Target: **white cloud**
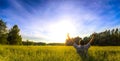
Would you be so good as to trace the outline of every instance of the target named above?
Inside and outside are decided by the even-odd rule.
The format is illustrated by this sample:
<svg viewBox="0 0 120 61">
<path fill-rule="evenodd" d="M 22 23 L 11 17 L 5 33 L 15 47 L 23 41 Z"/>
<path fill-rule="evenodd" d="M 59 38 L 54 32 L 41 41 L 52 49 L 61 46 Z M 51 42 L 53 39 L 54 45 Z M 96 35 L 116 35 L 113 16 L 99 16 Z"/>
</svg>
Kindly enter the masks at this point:
<svg viewBox="0 0 120 61">
<path fill-rule="evenodd" d="M 3 10 L 3 13 L 1 14 L 7 15 L 5 16 L 9 17 L 7 21 L 8 21 L 8 26 L 11 27 L 11 25 L 16 24 L 18 24 L 21 30 L 21 34 L 24 40 L 27 39 L 38 41 L 43 41 L 43 40 L 47 42 L 64 42 L 64 40 L 66 37 L 66 33 L 70 33 L 70 35 L 74 37 L 74 36 L 78 36 L 82 37 L 87 36 L 94 32 L 98 32 L 102 31 L 102 30 L 110 27 L 116 27 L 116 25 L 114 26 L 112 25 L 117 23 L 115 22 L 117 21 L 110 21 L 116 17 L 117 16 L 113 16 L 114 13 L 111 14 L 113 15 L 103 15 L 100 13 L 104 12 L 104 8 L 108 9 L 112 7 L 110 7 L 106 6 L 104 2 L 102 4 L 101 1 L 97 2 L 97 1 L 89 3 L 85 1 L 77 2 L 78 1 L 72 2 L 74 1 L 57 2 L 49 2 L 49 3 L 39 7 L 35 8 L 31 7 L 32 6 L 27 5 L 28 7 L 22 5 L 16 0 L 15 1 L 11 1 L 12 9 L 8 8 L 7 10 Z M 32 9 L 29 11 L 25 9 L 27 9 Z M 118 27 L 120 26 L 118 25 L 117 25 Z M 88 6 L 83 6 L 86 5 Z M 109 18 L 107 17 L 109 16 Z M 95 4 L 92 4 L 93 3 Z M 100 4 L 97 4 L 98 3 Z M 106 8 L 107 7 L 109 8 Z"/>
</svg>

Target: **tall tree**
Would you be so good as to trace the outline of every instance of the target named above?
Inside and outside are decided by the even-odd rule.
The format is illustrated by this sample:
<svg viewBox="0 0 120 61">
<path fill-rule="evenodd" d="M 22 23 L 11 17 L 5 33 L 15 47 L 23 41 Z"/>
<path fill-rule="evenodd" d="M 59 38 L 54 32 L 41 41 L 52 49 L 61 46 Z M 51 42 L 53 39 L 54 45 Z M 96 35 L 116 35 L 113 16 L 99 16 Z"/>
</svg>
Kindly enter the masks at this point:
<svg viewBox="0 0 120 61">
<path fill-rule="evenodd" d="M 9 44 L 14 45 L 18 45 L 22 44 L 22 38 L 20 34 L 19 36 L 19 32 L 20 30 L 17 25 L 14 25 L 13 28 L 11 28 L 8 34 L 8 38 L 7 39 L 9 43 Z"/>
<path fill-rule="evenodd" d="M 7 42 L 7 29 L 6 22 L 4 22 L 1 18 L 0 20 L 0 44 L 6 44 Z"/>
<path fill-rule="evenodd" d="M 120 32 L 119 28 L 115 28 L 117 29 L 108 30 L 98 33 L 96 33 L 93 44 L 94 45 L 106 46 L 110 45 L 111 46 L 120 46 Z"/>
</svg>

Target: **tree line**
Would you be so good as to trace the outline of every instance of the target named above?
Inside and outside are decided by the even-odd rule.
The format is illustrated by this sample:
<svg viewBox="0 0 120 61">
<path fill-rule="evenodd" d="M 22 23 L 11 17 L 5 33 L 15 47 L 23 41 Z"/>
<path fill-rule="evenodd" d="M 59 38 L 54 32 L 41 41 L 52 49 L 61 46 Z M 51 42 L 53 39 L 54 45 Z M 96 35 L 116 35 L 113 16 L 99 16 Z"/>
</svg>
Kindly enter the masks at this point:
<svg viewBox="0 0 120 61">
<path fill-rule="evenodd" d="M 95 36 L 93 40 L 94 40 L 92 43 L 92 45 L 103 46 L 120 46 L 120 29 L 118 28 L 110 30 L 108 30 L 102 31 L 104 32 L 94 33 Z M 86 37 L 85 36 L 82 40 L 82 38 L 78 36 L 73 38 L 70 38 L 69 33 L 66 40 L 66 43 L 65 44 L 69 46 L 73 45 L 73 44 L 75 41 L 78 45 L 80 42 L 80 40 L 85 42 L 84 43 L 84 44 L 88 43 L 92 36 L 92 33 L 90 36 Z"/>
<path fill-rule="evenodd" d="M 27 40 L 26 41 L 22 41 L 22 44 L 27 46 L 31 45 L 38 46 L 64 46 L 66 44 L 62 43 L 51 43 L 39 42 L 35 42 Z"/>
<path fill-rule="evenodd" d="M 15 25 L 10 29 L 8 29 L 7 25 L 6 27 L 6 22 L 4 22 L 1 18 L 0 21 L 0 45 L 7 45 L 5 44 L 10 45 L 28 45 L 26 46 L 31 45 L 64 45 L 64 43 L 48 43 L 48 44 L 44 42 L 35 42 L 27 40 L 26 41 L 22 41 L 22 38 L 20 34 L 19 35 L 20 30 L 18 26 L 16 25 Z"/>
<path fill-rule="evenodd" d="M 22 38 L 20 34 L 19 35 L 20 30 L 18 26 L 16 25 L 15 25 L 10 29 L 8 29 L 7 25 L 6 27 L 6 22 L 4 22 L 1 18 L 0 21 L 0 44 L 5 45 L 5 44 L 12 45 L 58 45 L 56 44 L 60 45 L 64 45 L 64 44 L 56 43 L 47 44 L 43 42 L 33 42 L 28 40 L 26 41 L 22 41 Z M 92 44 L 92 45 L 105 46 L 120 46 L 120 29 L 119 28 L 115 28 L 117 29 L 107 30 L 102 32 L 96 33 L 94 33 L 95 37 L 94 36 L 94 40 Z M 68 33 L 67 35 L 67 39 L 66 40 L 65 45 L 69 46 L 73 45 L 74 41 L 75 42 L 78 44 L 81 42 L 79 40 L 85 41 L 84 42 L 85 45 L 91 38 L 92 34 L 90 36 L 86 37 L 83 38 L 83 39 L 80 37 L 79 36 L 71 38 Z"/>
<path fill-rule="evenodd" d="M 21 45 L 22 43 L 22 38 L 20 34 L 19 35 L 20 30 L 17 25 L 15 25 L 10 29 L 8 29 L 7 25 L 6 27 L 6 22 L 4 22 L 1 18 L 0 20 L 0 44 L 5 45 L 5 44 L 14 45 Z"/>
</svg>

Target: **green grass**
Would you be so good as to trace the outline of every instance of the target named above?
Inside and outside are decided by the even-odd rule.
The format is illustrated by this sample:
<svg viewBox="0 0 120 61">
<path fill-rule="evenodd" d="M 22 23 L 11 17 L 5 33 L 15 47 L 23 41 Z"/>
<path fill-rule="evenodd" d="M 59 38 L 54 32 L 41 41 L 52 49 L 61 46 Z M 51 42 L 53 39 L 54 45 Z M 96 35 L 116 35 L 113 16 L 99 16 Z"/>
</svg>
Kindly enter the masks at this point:
<svg viewBox="0 0 120 61">
<path fill-rule="evenodd" d="M 4 46 L 0 45 L 0 61 L 85 61 L 84 59 L 80 59 L 82 58 L 77 54 L 75 49 L 71 46 Z M 120 46 L 112 46 L 104 47 L 92 46 L 94 47 L 90 47 L 89 52 L 89 60 L 87 58 L 87 61 L 116 61 L 120 61 Z"/>
</svg>

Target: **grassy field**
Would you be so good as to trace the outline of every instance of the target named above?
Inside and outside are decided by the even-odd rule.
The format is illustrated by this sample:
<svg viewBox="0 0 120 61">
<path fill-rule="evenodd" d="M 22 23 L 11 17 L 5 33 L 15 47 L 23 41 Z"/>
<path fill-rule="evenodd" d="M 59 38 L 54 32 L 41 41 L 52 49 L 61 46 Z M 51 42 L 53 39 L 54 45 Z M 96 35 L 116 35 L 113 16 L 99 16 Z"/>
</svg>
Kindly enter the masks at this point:
<svg viewBox="0 0 120 61">
<path fill-rule="evenodd" d="M 94 46 L 89 49 L 89 60 L 87 59 L 88 60 L 81 59 L 81 57 L 77 54 L 75 49 L 71 46 L 4 46 L 0 45 L 0 61 L 86 61 L 84 60 L 89 61 L 120 61 L 120 47 L 118 46 L 114 46 L 102 47 Z"/>
</svg>

